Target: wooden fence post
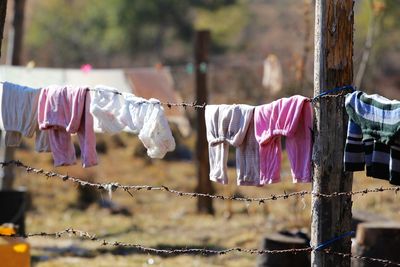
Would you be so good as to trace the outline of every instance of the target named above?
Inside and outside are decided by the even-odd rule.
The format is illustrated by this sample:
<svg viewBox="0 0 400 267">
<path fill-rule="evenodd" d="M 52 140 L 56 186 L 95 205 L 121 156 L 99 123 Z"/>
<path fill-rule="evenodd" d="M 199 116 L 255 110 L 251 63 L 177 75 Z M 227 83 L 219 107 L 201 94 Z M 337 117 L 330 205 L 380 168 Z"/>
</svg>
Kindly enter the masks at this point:
<svg viewBox="0 0 400 267">
<path fill-rule="evenodd" d="M 195 72 L 196 98 L 199 104 L 207 103 L 207 82 L 208 60 L 210 37 L 210 33 L 208 30 L 196 31 L 194 52 L 195 54 Z M 197 109 L 197 136 L 196 151 L 198 171 L 197 170 L 198 182 L 196 192 L 201 193 L 206 193 L 210 194 L 215 193 L 209 178 L 208 145 L 206 138 L 206 130 L 204 113 L 205 109 Z M 198 212 L 203 213 L 213 214 L 214 211 L 212 203 L 212 199 L 204 197 L 198 197 L 197 208 Z"/>
<path fill-rule="evenodd" d="M 315 50 L 314 73 L 314 96 L 331 89 L 340 86 L 351 85 L 353 81 L 353 27 L 354 21 L 353 0 L 316 0 L 315 15 Z M 315 106 L 315 136 L 313 154 L 314 173 L 313 182 L 313 192 L 329 194 L 335 192 L 352 191 L 352 175 L 343 171 L 343 158 L 344 146 L 347 124 L 347 118 L 344 106 L 344 97 L 326 97 L 318 100 Z M 328 198 L 313 196 L 312 201 L 311 241 L 313 246 L 323 243 L 351 230 L 351 215 L 352 199 L 348 196 Z M 350 266 L 350 259 L 333 255 L 318 251 L 312 251 L 312 266 L 322 267 L 327 266 Z M 333 243 L 330 247 L 334 252 L 351 253 L 351 241 L 349 236 Z"/>
</svg>

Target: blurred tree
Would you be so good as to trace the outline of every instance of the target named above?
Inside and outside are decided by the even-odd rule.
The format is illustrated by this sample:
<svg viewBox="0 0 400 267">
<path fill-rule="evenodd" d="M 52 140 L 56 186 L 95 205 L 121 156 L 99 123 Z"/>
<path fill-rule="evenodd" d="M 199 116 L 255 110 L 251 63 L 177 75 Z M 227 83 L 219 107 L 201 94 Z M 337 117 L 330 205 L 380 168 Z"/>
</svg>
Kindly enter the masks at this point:
<svg viewBox="0 0 400 267">
<path fill-rule="evenodd" d="M 360 6 L 356 19 L 357 23 L 358 39 L 355 40 L 358 47 L 362 47 L 363 51 L 359 69 L 360 77 L 357 82 L 364 90 L 375 91 L 377 87 L 376 82 L 383 78 L 388 81 L 396 78 L 400 69 L 400 64 L 398 63 L 400 59 L 400 33 L 398 30 L 400 27 L 400 6 L 397 0 L 371 0 L 359 2 Z M 397 80 L 397 86 L 400 86 L 400 79 Z M 364 73 L 361 77 L 362 71 Z"/>
<path fill-rule="evenodd" d="M 188 45 L 193 33 L 195 24 L 201 27 L 211 27 L 217 42 L 223 46 L 228 43 L 241 31 L 245 24 L 246 9 L 243 0 L 162 0 L 158 1 L 138 0 L 122 0 L 106 1 L 88 0 L 84 1 L 68 0 L 55 0 L 49 1 L 37 0 L 33 10 L 32 20 L 27 31 L 27 40 L 28 55 L 40 65 L 70 67 L 85 63 L 90 63 L 95 66 L 132 65 L 132 57 L 144 60 L 146 65 L 152 62 L 160 61 L 168 63 L 175 58 L 187 57 L 191 48 Z"/>
<path fill-rule="evenodd" d="M 54 0 L 50 1 L 38 1 L 35 7 L 32 22 L 29 26 L 26 38 L 29 55 L 42 64 L 52 66 L 69 67 L 88 62 L 95 64 L 100 64 L 99 60 L 106 58 L 111 53 L 118 51 L 122 48 L 122 42 L 124 34 L 122 29 L 119 25 L 117 8 L 121 0 L 107 1 L 88 0 L 84 1 L 62 0 Z"/>
<path fill-rule="evenodd" d="M 206 9 L 202 7 L 197 8 L 196 11 L 195 27 L 198 29 L 210 29 L 213 39 L 213 45 L 221 49 L 236 47 L 239 47 L 242 39 L 240 34 L 248 23 L 249 15 L 247 1 L 238 1 L 235 3 L 232 0 L 229 6 L 216 6 L 210 9 Z"/>
</svg>

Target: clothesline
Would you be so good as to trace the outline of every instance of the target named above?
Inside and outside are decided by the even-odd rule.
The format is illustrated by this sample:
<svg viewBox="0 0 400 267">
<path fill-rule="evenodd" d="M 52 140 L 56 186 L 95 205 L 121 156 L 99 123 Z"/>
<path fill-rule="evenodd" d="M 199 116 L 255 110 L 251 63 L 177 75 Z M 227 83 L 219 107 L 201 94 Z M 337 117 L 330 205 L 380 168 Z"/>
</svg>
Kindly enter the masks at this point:
<svg viewBox="0 0 400 267">
<path fill-rule="evenodd" d="M 338 97 L 343 96 L 343 94 L 333 95 L 332 94 L 334 93 L 350 91 L 348 92 L 354 92 L 355 88 L 351 85 L 347 85 L 345 86 L 337 87 L 330 90 L 324 92 L 308 100 L 312 103 L 314 103 L 319 99 L 323 97 Z M 196 101 L 195 101 L 191 103 L 184 102 L 178 103 L 166 102 L 160 101 L 159 104 L 160 104 L 169 108 L 169 109 L 173 107 L 182 107 L 186 109 L 186 108 L 191 107 L 197 109 L 204 109 L 208 104 L 204 103 L 200 104 Z M 118 91 L 108 91 L 106 92 L 111 92 L 116 94 L 119 95 L 123 95 L 123 93 Z M 89 87 L 88 91 L 98 91 L 102 89 L 90 88 Z M 4 84 L 4 81 L 0 81 L 0 84 Z"/>
<path fill-rule="evenodd" d="M 332 96 L 333 93 L 342 92 L 347 92 L 345 91 L 354 92 L 355 88 L 351 85 L 347 85 L 345 86 L 337 87 L 335 88 L 322 93 L 312 98 L 308 98 L 311 103 L 314 103 L 319 99 L 323 97 L 338 97 L 343 96 L 343 94 L 333 95 Z M 182 107 L 186 108 L 188 107 L 192 107 L 196 109 L 203 109 L 210 104 L 202 103 L 204 104 L 199 104 L 195 101 L 191 103 L 184 103 L 186 102 L 179 103 L 163 102 L 159 102 L 160 105 L 167 106 L 168 108 L 177 107 Z M 118 91 L 113 91 L 113 93 L 120 95 L 122 95 L 122 93 Z M 89 91 L 98 91 L 99 89 L 90 88 Z"/>
</svg>

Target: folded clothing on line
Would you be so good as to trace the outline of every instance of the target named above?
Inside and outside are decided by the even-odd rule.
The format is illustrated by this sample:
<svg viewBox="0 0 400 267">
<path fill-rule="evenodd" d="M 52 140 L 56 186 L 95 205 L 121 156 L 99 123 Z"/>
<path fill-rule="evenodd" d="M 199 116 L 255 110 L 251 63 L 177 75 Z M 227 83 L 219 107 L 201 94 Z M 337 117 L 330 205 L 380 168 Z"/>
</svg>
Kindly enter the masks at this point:
<svg viewBox="0 0 400 267">
<path fill-rule="evenodd" d="M 30 138 L 35 134 L 35 150 L 38 152 L 50 152 L 50 147 L 47 132 L 40 132 L 37 118 L 38 110 L 38 101 L 41 90 L 6 82 L 4 81 L 0 95 L 1 99 L 1 114 L 2 128 L 6 131 L 5 140 L 5 146 L 19 146 L 22 140 L 22 136 Z"/>
<path fill-rule="evenodd" d="M 400 101 L 390 100 L 376 94 L 369 95 L 359 91 L 346 95 L 345 107 L 349 116 L 349 120 L 344 157 L 345 171 L 363 171 L 366 165 L 367 170 L 366 175 L 372 177 L 382 179 L 389 180 L 391 184 L 400 185 Z"/>
<path fill-rule="evenodd" d="M 97 166 L 96 140 L 93 124 L 93 118 L 90 112 L 90 95 L 87 87 L 81 87 L 59 86 L 54 85 L 42 89 L 39 98 L 38 116 L 39 128 L 44 131 L 48 132 L 50 144 L 55 166 L 72 165 L 76 163 L 76 159 L 75 150 L 71 138 L 71 134 L 77 134 L 81 150 L 82 163 L 83 167 Z"/>
<path fill-rule="evenodd" d="M 127 93 L 118 94 L 116 89 L 102 86 L 97 86 L 94 91 L 90 109 L 95 119 L 95 131 L 108 133 L 112 134 L 124 131 L 138 134 L 139 138 L 147 149 L 148 156 L 152 158 L 163 158 L 166 153 L 175 149 L 175 141 L 162 107 L 159 101 L 155 99 L 146 100 L 146 99 Z"/>
<path fill-rule="evenodd" d="M 224 184 L 228 184 L 227 166 L 229 147 L 230 144 L 236 148 L 237 185 L 260 185 L 259 163 L 258 150 L 258 144 L 255 138 L 253 116 L 255 107 L 247 105 L 207 105 L 205 111 L 205 118 L 207 134 L 207 138 L 209 146 L 210 180 Z"/>
<path fill-rule="evenodd" d="M 264 105 L 258 106 L 255 109 L 254 115 L 256 138 L 260 146 L 260 162 L 261 184 L 268 184 L 280 181 L 281 159 L 281 136 L 286 136 L 286 149 L 291 166 L 291 171 L 294 182 L 311 182 L 311 166 L 312 144 L 312 123 L 313 119 L 312 106 L 307 97 L 296 95 L 289 98 L 283 98 Z"/>
</svg>

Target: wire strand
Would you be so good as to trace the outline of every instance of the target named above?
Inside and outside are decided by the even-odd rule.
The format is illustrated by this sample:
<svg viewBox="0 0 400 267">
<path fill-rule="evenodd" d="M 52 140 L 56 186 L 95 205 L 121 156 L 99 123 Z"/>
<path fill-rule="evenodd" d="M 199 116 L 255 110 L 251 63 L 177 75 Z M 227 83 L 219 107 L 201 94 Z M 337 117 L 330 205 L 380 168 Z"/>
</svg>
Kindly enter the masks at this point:
<svg viewBox="0 0 400 267">
<path fill-rule="evenodd" d="M 187 254 L 196 255 L 224 255 L 230 253 L 238 253 L 254 255 L 273 254 L 285 254 L 310 253 L 316 249 L 310 247 L 273 250 L 257 249 L 250 249 L 241 247 L 237 247 L 221 249 L 191 248 L 182 248 L 176 249 L 170 248 L 160 249 L 146 246 L 139 244 L 115 241 L 109 241 L 99 238 L 95 235 L 84 231 L 72 228 L 68 228 L 64 230 L 56 232 L 44 232 L 30 233 L 23 235 L 8 235 L 0 234 L 3 237 L 12 237 L 10 238 L 19 237 L 27 238 L 36 237 L 41 237 L 60 238 L 66 236 L 72 236 L 81 238 L 81 239 L 99 243 L 103 246 L 107 246 L 129 248 L 133 248 L 145 253 L 160 255 L 175 255 L 175 256 Z M 329 249 L 318 250 L 320 252 L 346 258 L 352 258 L 381 264 L 385 266 L 391 265 L 392 266 L 400 266 L 400 263 L 385 259 L 375 258 L 332 251 Z"/>
<path fill-rule="evenodd" d="M 391 191 L 397 194 L 400 190 L 400 186 L 368 188 L 356 191 L 342 192 L 324 193 L 320 193 L 309 191 L 300 191 L 288 193 L 284 192 L 283 194 L 272 194 L 267 197 L 245 197 L 227 196 L 193 192 L 188 192 L 175 190 L 163 185 L 159 186 L 141 185 L 123 185 L 116 182 L 100 183 L 86 181 L 81 178 L 76 177 L 36 168 L 27 165 L 18 160 L 12 160 L 5 162 L 0 162 L 1 167 L 14 166 L 23 169 L 28 173 L 33 173 L 37 175 L 43 176 L 49 179 L 55 178 L 65 182 L 69 181 L 85 188 L 85 186 L 94 188 L 98 190 L 107 190 L 110 192 L 120 189 L 130 194 L 131 197 L 134 197 L 131 191 L 165 191 L 179 197 L 205 197 L 213 199 L 228 200 L 244 202 L 248 203 L 253 202 L 260 204 L 262 204 L 268 201 L 272 201 L 282 199 L 287 199 L 293 197 L 303 197 L 307 195 L 311 195 L 315 197 L 330 198 L 341 197 L 345 196 L 350 197 L 356 195 L 365 195 L 369 193 L 375 193 L 387 191 Z"/>
</svg>

